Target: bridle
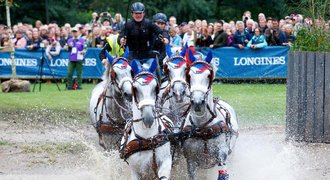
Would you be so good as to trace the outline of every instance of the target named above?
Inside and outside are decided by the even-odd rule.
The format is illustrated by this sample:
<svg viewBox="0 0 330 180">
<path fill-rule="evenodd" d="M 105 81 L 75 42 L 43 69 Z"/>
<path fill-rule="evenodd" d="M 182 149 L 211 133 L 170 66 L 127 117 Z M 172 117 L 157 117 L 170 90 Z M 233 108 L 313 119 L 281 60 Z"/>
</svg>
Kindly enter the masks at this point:
<svg viewBox="0 0 330 180">
<path fill-rule="evenodd" d="M 151 73 L 146 71 L 143 71 L 139 73 L 133 78 L 132 89 L 132 94 L 135 101 L 137 105 L 138 109 L 140 109 L 144 106 L 149 105 L 151 105 L 155 106 L 156 104 L 155 102 L 157 101 L 159 90 L 160 92 L 160 86 L 158 81 L 154 74 Z M 148 78 L 150 78 L 155 79 L 157 84 L 155 89 L 156 95 L 156 99 L 146 99 L 139 101 L 139 99 L 137 97 L 137 90 L 135 86 L 134 85 L 135 83 L 139 83 L 138 80 L 143 76 L 148 76 Z"/>
<path fill-rule="evenodd" d="M 114 72 L 114 67 L 118 61 L 119 62 L 121 59 L 125 63 L 129 64 L 127 59 L 123 57 L 119 57 L 117 58 L 112 62 L 111 67 L 111 75 L 110 73 L 111 79 L 111 84 L 115 85 L 121 92 L 122 86 L 123 86 L 125 82 L 129 82 L 132 83 L 132 81 L 131 77 L 127 77 L 129 76 L 122 78 L 118 83 L 116 80 L 116 75 L 117 77 L 115 70 Z"/>
<path fill-rule="evenodd" d="M 184 79 L 178 78 L 171 79 L 171 77 L 169 75 L 169 70 L 168 66 L 169 66 L 168 64 L 172 61 L 176 59 L 180 59 L 182 62 L 182 63 L 186 64 L 186 60 L 180 55 L 175 55 L 170 57 L 166 60 L 166 61 L 163 67 L 164 74 L 168 77 L 169 81 L 170 81 L 171 87 L 175 84 L 173 83 L 179 82 L 184 83 L 182 84 L 187 85 L 186 81 Z"/>
<path fill-rule="evenodd" d="M 214 71 L 212 65 L 206 62 L 207 61 L 200 60 L 196 60 L 189 66 L 188 67 L 186 73 L 186 82 L 188 83 L 190 90 L 190 92 L 193 92 L 195 90 L 201 90 L 202 92 L 206 92 L 210 91 L 213 81 L 214 75 Z M 191 78 L 189 73 L 192 67 L 198 64 L 202 64 L 205 65 L 210 72 L 209 77 L 208 75 L 209 81 L 209 83 L 207 89 L 206 88 L 201 86 L 199 87 L 195 87 L 191 88 Z"/>
</svg>

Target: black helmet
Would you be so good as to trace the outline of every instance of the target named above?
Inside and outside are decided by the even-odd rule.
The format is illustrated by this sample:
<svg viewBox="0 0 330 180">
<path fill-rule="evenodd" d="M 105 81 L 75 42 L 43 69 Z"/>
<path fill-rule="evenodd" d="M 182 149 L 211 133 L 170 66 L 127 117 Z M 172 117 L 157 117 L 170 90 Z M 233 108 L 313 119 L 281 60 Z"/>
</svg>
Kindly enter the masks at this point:
<svg viewBox="0 0 330 180">
<path fill-rule="evenodd" d="M 144 5 L 140 2 L 136 2 L 132 4 L 131 7 L 131 11 L 134 12 L 138 13 L 142 13 L 146 10 L 145 9 Z"/>
<path fill-rule="evenodd" d="M 163 13 L 158 13 L 153 16 L 153 21 L 156 22 L 166 23 L 167 21 L 167 16 Z"/>
</svg>

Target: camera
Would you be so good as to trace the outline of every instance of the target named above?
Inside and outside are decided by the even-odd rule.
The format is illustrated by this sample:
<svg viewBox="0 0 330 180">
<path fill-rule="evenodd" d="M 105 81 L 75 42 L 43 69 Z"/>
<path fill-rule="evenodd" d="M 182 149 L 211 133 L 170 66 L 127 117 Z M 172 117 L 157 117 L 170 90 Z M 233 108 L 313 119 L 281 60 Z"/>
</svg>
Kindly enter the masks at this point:
<svg viewBox="0 0 330 180">
<path fill-rule="evenodd" d="M 203 34 L 200 36 L 203 40 L 205 37 L 205 35 Z"/>
<path fill-rule="evenodd" d="M 250 18 L 246 17 L 243 19 L 247 20 Z"/>
</svg>

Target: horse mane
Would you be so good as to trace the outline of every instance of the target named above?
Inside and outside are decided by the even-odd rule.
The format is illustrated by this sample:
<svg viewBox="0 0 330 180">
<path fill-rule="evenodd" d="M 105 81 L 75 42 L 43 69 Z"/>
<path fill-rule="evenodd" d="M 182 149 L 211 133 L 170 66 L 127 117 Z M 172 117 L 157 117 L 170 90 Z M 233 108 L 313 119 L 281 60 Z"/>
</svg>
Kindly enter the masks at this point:
<svg viewBox="0 0 330 180">
<path fill-rule="evenodd" d="M 215 61 L 213 58 L 210 63 L 210 64 L 213 68 L 213 77 L 216 77 L 216 73 L 218 70 L 218 66 L 217 66 Z"/>
<path fill-rule="evenodd" d="M 103 80 L 107 81 L 110 80 L 111 66 L 110 62 L 108 61 L 107 60 L 105 64 L 104 67 L 105 65 L 105 70 L 103 74 L 102 79 Z"/>
</svg>

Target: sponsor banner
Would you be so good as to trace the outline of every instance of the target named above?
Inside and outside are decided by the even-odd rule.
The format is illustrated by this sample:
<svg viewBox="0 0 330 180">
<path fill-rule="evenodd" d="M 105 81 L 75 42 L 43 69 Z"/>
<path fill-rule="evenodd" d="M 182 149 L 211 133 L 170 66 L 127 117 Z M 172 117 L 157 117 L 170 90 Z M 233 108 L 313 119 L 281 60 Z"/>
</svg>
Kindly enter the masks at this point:
<svg viewBox="0 0 330 180">
<path fill-rule="evenodd" d="M 43 77 L 52 78 L 53 76 L 56 78 L 65 78 L 67 75 L 67 71 L 69 52 L 63 49 L 61 51 L 60 55 L 52 57 L 54 59 L 50 61 L 46 55 L 42 50 L 33 51 L 29 51 L 25 49 L 15 49 L 15 55 L 14 53 L 15 60 L 17 77 L 26 78 L 35 78 L 39 77 L 42 73 Z M 83 78 L 101 78 L 103 74 L 104 68 L 99 58 L 99 53 L 101 49 L 93 48 L 88 48 L 86 54 L 85 59 L 83 63 Z M 0 52 L 0 77 L 11 77 L 12 73 L 12 64 L 9 52 Z M 44 61 L 41 61 L 41 57 L 44 57 Z"/>
<path fill-rule="evenodd" d="M 268 47 L 258 50 L 245 49 L 243 50 L 231 47 L 212 49 L 214 62 L 217 67 L 216 78 L 238 79 L 249 78 L 287 78 L 287 56 L 289 48 L 282 46 L 278 46 L 276 47 Z M 69 52 L 63 49 L 61 51 L 60 55 L 55 57 L 54 56 L 51 62 L 44 53 L 44 63 L 42 64 L 41 58 L 43 55 L 42 50 L 34 51 L 29 51 L 25 49 L 15 49 L 15 60 L 17 77 L 24 78 L 39 78 L 41 70 L 43 77 L 52 78 L 53 74 L 55 78 L 65 78 L 67 75 L 67 69 Z M 95 48 L 89 48 L 87 51 L 84 62 L 83 74 L 83 78 L 101 78 L 103 74 L 104 68 L 99 59 L 99 53 L 101 49 Z M 10 54 L 9 52 L 0 52 L 0 78 L 10 78 L 12 74 L 12 70 Z M 210 49 L 205 49 L 201 51 L 205 56 Z"/>
<path fill-rule="evenodd" d="M 217 78 L 230 79 L 253 78 L 287 78 L 287 63 L 288 53 L 289 47 L 281 46 L 276 46 L 274 47 L 266 47 L 262 49 L 254 50 L 248 48 L 242 49 L 235 48 L 231 47 L 226 47 L 222 48 L 212 49 L 213 56 L 213 60 L 217 67 L 216 76 Z M 210 49 L 200 51 L 204 54 L 205 56 Z"/>
</svg>

